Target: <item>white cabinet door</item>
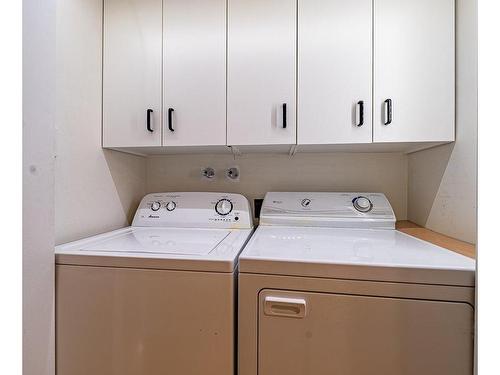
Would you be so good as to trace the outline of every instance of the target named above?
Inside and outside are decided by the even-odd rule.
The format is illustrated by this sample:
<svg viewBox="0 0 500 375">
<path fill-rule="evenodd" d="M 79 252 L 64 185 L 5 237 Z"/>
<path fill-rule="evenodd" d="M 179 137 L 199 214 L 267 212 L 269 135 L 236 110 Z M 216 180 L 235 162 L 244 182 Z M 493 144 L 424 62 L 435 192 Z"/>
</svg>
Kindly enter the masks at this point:
<svg viewBox="0 0 500 375">
<path fill-rule="evenodd" d="M 161 146 L 161 88 L 162 66 L 162 0 L 104 0 L 104 35 L 103 78 L 103 147 L 111 147 Z"/>
<path fill-rule="evenodd" d="M 163 146 L 226 145 L 226 0 L 164 0 L 164 109 L 165 115 L 164 119 Z"/>
<path fill-rule="evenodd" d="M 298 144 L 370 143 L 372 139 L 372 0 L 299 0 L 298 31 Z"/>
<path fill-rule="evenodd" d="M 455 83 L 454 64 L 454 0 L 374 0 L 374 142 L 383 142 L 454 141 L 454 87 Z"/>
<path fill-rule="evenodd" d="M 296 0 L 228 0 L 228 120 L 227 139 L 228 145 L 253 145 L 296 144 L 296 22 L 297 4 Z"/>
</svg>

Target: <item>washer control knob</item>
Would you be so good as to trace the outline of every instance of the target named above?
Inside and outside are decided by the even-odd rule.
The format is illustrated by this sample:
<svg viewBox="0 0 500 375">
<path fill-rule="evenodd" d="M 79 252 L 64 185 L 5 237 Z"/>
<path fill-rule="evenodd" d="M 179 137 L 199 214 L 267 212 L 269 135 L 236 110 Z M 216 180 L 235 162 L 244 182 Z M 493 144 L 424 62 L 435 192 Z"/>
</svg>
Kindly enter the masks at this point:
<svg viewBox="0 0 500 375">
<path fill-rule="evenodd" d="M 216 212 L 220 215 L 224 216 L 229 214 L 233 209 L 233 205 L 231 201 L 227 199 L 221 199 L 216 203 L 215 208 Z"/>
<path fill-rule="evenodd" d="M 366 197 L 362 196 L 357 196 L 359 197 L 354 198 L 352 202 L 354 207 L 357 211 L 365 213 L 371 211 L 373 207 L 373 205 L 371 201 Z"/>
<path fill-rule="evenodd" d="M 303 199 L 302 198 L 301 205 L 305 208 L 306 208 L 311 204 L 311 200 L 307 198 Z"/>
<path fill-rule="evenodd" d="M 151 210 L 154 211 L 158 211 L 161 207 L 161 202 L 156 201 L 151 204 Z"/>
<path fill-rule="evenodd" d="M 172 201 L 171 201 L 166 204 L 166 209 L 169 211 L 173 211 L 176 207 L 176 203 Z"/>
</svg>

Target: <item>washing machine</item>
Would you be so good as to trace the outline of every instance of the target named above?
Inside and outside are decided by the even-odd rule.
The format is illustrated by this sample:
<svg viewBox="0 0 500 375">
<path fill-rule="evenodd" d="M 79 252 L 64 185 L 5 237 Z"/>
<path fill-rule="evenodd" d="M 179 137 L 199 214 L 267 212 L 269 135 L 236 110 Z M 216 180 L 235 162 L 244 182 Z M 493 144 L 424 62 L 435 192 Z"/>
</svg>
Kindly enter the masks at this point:
<svg viewBox="0 0 500 375">
<path fill-rule="evenodd" d="M 266 194 L 261 211 L 260 224 L 240 257 L 239 292 L 239 375 L 471 375 L 473 371 L 475 276 L 475 261 L 395 230 L 395 216 L 386 196 L 378 193 L 272 193 Z"/>
<path fill-rule="evenodd" d="M 236 272 L 239 254 L 252 232 L 252 217 L 247 199 L 237 194 L 181 192 L 150 194 L 142 199 L 131 226 L 56 247 L 56 369 L 58 375 L 159 375 L 170 374 L 197 375 L 201 374 L 234 375 L 236 363 Z"/>
</svg>

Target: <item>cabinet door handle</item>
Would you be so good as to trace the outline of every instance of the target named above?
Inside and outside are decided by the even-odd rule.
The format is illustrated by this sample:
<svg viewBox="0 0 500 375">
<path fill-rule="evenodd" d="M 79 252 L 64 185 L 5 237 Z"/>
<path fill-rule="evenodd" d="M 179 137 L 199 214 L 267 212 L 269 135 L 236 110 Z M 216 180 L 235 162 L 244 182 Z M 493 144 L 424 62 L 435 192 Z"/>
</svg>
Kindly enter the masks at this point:
<svg viewBox="0 0 500 375">
<path fill-rule="evenodd" d="M 359 121 L 357 121 L 356 126 L 361 127 L 364 123 L 364 101 L 358 101 L 357 105 L 358 107 L 358 117 Z"/>
<path fill-rule="evenodd" d="M 173 124 L 173 120 L 172 115 L 174 111 L 174 109 L 173 108 L 169 108 L 168 111 L 168 127 L 170 131 L 174 132 Z"/>
<path fill-rule="evenodd" d="M 264 300 L 264 311 L 265 315 L 274 316 L 278 316 L 296 318 L 304 318 L 306 315 L 306 303 L 305 299 L 301 298 L 292 298 L 272 296 L 266 296 Z"/>
<path fill-rule="evenodd" d="M 388 125 L 392 123 L 392 99 L 387 99 L 384 101 L 385 113 L 385 120 L 384 125 Z"/>
<path fill-rule="evenodd" d="M 282 105 L 282 116 L 283 118 L 282 127 L 284 130 L 287 126 L 287 105 L 288 104 L 284 103 Z"/>
<path fill-rule="evenodd" d="M 147 109 L 147 129 L 149 132 L 153 132 L 154 130 L 151 125 L 151 115 L 153 112 L 153 110 L 151 109 Z"/>
</svg>

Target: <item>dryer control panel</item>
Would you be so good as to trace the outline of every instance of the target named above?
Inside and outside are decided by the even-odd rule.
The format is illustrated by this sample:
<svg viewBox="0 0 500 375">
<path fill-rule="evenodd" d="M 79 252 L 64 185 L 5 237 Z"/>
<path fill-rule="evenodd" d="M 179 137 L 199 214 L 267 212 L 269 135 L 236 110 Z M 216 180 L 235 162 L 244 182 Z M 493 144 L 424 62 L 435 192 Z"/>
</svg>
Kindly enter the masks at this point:
<svg viewBox="0 0 500 375">
<path fill-rule="evenodd" d="M 243 195 L 228 193 L 173 192 L 171 193 L 154 193 L 146 195 L 142 200 L 136 212 L 132 226 L 145 227 L 176 227 L 238 229 L 251 229 L 253 225 L 251 211 L 248 200 Z"/>
<path fill-rule="evenodd" d="M 262 207 L 260 218 L 260 225 L 276 225 L 322 227 L 395 229 L 395 223 L 396 219 L 392 207 L 383 193 L 342 192 L 270 192 L 266 194 Z"/>
</svg>

